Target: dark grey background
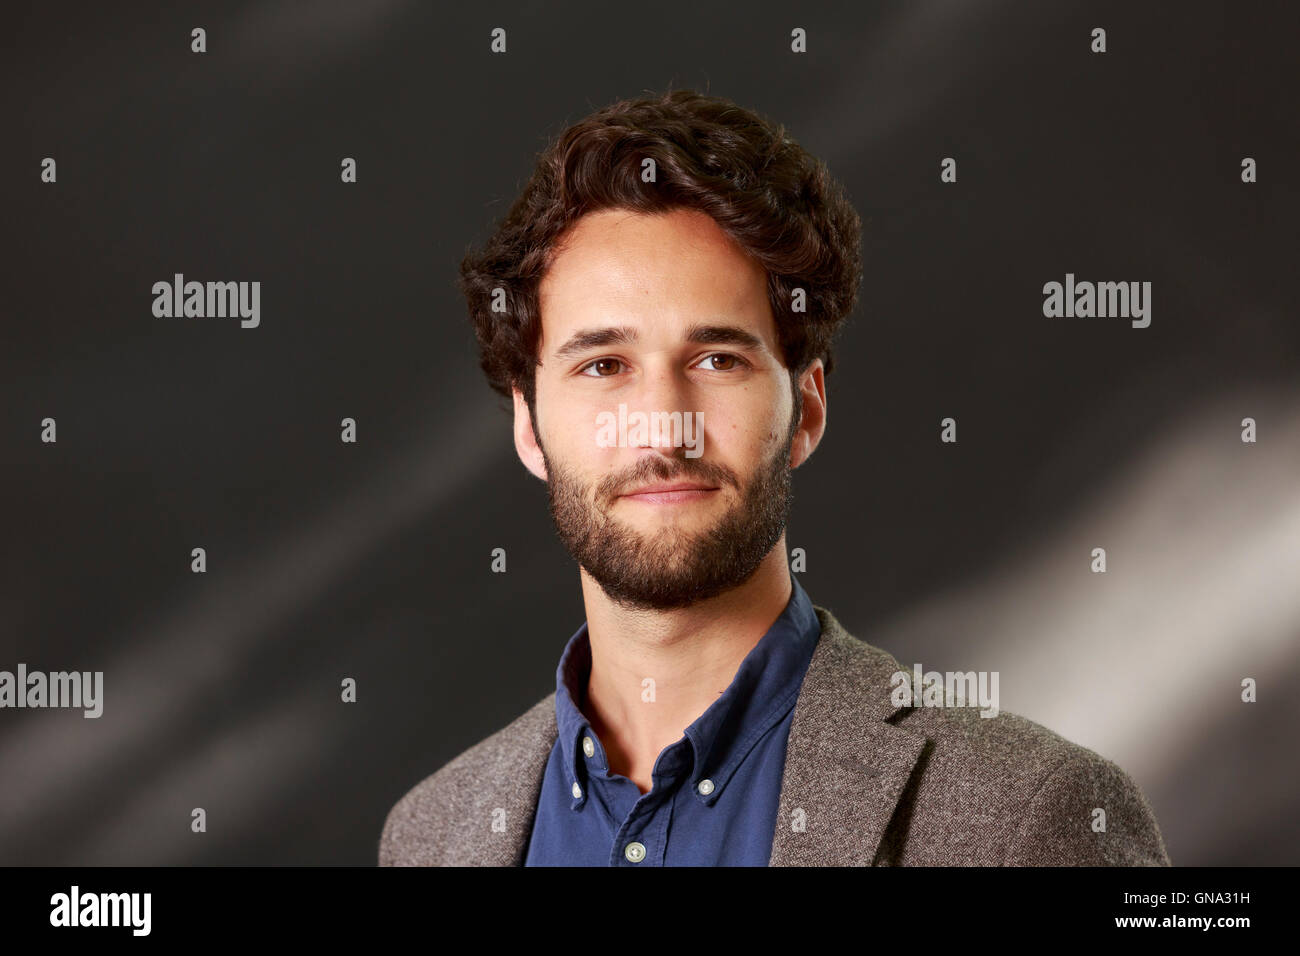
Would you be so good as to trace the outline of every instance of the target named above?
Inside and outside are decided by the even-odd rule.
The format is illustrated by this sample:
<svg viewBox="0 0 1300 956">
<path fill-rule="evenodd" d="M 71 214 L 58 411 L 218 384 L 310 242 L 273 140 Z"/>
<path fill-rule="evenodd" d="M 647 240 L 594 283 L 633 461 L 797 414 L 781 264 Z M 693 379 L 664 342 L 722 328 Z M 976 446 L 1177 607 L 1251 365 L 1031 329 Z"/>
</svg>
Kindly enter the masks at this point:
<svg viewBox="0 0 1300 956">
<path fill-rule="evenodd" d="M 551 530 L 542 485 L 517 462 L 503 406 L 484 384 L 454 275 L 460 257 L 506 210 L 548 137 L 608 101 L 674 85 L 720 94 L 777 119 L 841 179 L 864 219 L 865 284 L 828 383 L 829 431 L 798 477 L 788 544 L 808 550 L 804 587 L 856 634 L 925 667 L 998 669 L 1003 704 L 1117 760 L 1146 790 L 1176 864 L 1296 863 L 1300 849 L 1295 735 L 1300 715 L 1300 333 L 1296 305 L 1296 22 L 1291 4 L 1003 3 L 520 5 L 285 1 L 244 3 L 42 5 L 9 14 L 0 74 L 5 105 L 3 322 L 0 333 L 0 669 L 104 670 L 105 713 L 96 721 L 68 711 L 0 710 L 0 864 L 373 863 L 384 814 L 405 790 L 552 690 L 557 654 L 583 618 L 576 570 Z M 192 279 L 262 281 L 262 326 L 243 330 L 234 319 L 154 319 L 151 286 L 177 271 Z M 1153 282 L 1153 323 L 1042 317 L 1043 282 L 1081 279 Z M 942 417 L 958 419 L 958 445 L 938 442 Z M 1244 676 L 1259 679 L 1259 703 L 1237 701 Z M 1241 157 L 1258 159 L 1260 182 L 1240 183 Z M 1092 27 L 1108 29 L 1109 53 L 1089 53 Z M 339 183 L 342 157 L 358 159 L 359 183 Z M 1089 573 L 1090 550 L 1107 547 L 1108 574 Z M 508 54 L 489 53 L 489 31 L 507 28 Z M 808 29 L 809 53 L 789 52 L 792 27 Z M 489 573 L 492 548 L 508 549 L 508 574 Z M 338 441 L 343 416 L 358 420 L 358 444 Z M 938 182 L 944 156 L 958 159 L 958 183 Z M 190 53 L 191 27 L 208 30 L 208 53 Z M 1257 445 L 1238 438 L 1244 416 L 1260 422 Z M 58 160 L 58 184 L 39 182 L 43 157 Z M 58 444 L 39 441 L 43 417 L 58 419 Z M 188 570 L 194 546 L 208 549 L 208 573 Z M 358 703 L 339 702 L 342 678 L 358 680 Z M 191 808 L 206 808 L 208 832 L 190 832 Z"/>
</svg>

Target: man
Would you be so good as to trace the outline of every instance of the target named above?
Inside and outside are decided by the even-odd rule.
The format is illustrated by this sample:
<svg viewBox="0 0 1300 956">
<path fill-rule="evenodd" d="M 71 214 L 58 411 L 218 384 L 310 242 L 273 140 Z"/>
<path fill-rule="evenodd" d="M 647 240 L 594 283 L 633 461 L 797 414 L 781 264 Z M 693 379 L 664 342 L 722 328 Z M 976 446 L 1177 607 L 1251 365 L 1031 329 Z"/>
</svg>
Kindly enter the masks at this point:
<svg viewBox="0 0 1300 956">
<path fill-rule="evenodd" d="M 860 220 L 827 170 L 772 124 L 724 100 L 680 90 L 655 99 L 616 103 L 565 131 L 541 157 L 532 179 L 483 252 L 467 256 L 460 272 L 490 383 L 513 402 L 515 447 L 525 467 L 546 483 L 555 529 L 578 565 L 587 618 L 560 656 L 555 693 L 415 786 L 389 811 L 378 851 L 382 865 L 724 865 L 1169 864 L 1160 833 L 1143 794 L 1115 764 L 1011 713 L 988 718 L 970 707 L 895 706 L 897 660 L 848 634 L 829 610 L 813 604 L 788 567 L 785 535 L 792 471 L 809 459 L 825 432 L 832 335 L 854 306 L 860 277 Z M 638 415 L 675 426 L 664 432 L 632 426 Z"/>
</svg>

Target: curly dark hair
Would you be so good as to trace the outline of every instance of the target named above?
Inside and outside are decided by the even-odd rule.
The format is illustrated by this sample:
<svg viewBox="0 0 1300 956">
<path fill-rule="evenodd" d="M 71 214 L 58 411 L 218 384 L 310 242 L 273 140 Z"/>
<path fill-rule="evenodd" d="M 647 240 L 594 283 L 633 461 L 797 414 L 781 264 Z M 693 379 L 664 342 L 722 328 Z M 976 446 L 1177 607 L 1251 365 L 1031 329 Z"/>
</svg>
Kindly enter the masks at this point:
<svg viewBox="0 0 1300 956">
<path fill-rule="evenodd" d="M 564 232 L 585 214 L 611 207 L 652 214 L 686 206 L 704 212 L 767 272 L 769 298 L 792 387 L 814 358 L 821 357 L 827 376 L 833 367 L 832 339 L 856 302 L 861 275 L 860 218 L 823 163 L 794 142 L 782 127 L 724 98 L 676 89 L 652 98 L 617 101 L 564 130 L 542 151 L 530 180 L 482 250 L 465 255 L 457 284 L 466 297 L 481 356 L 480 364 L 494 390 L 508 398 L 517 386 L 532 410 L 541 323 L 538 289 Z M 642 162 L 647 156 L 655 161 L 657 182 L 642 182 Z M 792 311 L 792 289 L 805 289 L 805 311 Z M 506 311 L 492 311 L 494 296 Z"/>
</svg>

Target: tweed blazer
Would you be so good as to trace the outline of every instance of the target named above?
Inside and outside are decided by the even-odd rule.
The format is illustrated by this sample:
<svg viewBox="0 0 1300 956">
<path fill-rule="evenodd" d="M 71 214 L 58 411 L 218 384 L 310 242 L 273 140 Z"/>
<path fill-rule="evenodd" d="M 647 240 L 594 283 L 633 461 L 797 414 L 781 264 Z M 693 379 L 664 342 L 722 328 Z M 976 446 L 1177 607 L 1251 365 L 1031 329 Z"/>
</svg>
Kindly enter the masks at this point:
<svg viewBox="0 0 1300 956">
<path fill-rule="evenodd" d="M 788 741 L 769 866 L 1002 865 L 1167 866 L 1171 864 L 1151 806 L 1133 780 L 1114 763 L 1031 721 L 1008 712 L 983 718 L 976 707 L 895 707 L 891 699 L 891 675 L 904 669 L 890 654 L 850 635 L 827 609 L 814 605 L 823 630 L 797 698 Z M 522 866 L 547 761 L 557 736 L 554 691 L 502 729 L 473 746 L 415 785 L 388 812 L 378 844 L 379 865 Z"/>
</svg>

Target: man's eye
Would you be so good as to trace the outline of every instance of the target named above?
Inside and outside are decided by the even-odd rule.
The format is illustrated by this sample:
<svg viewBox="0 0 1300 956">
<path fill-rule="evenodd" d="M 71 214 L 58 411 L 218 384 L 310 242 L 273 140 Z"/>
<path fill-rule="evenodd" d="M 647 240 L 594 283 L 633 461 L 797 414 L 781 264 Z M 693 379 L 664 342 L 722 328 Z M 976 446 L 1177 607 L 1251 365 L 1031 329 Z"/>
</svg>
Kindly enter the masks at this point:
<svg viewBox="0 0 1300 956">
<path fill-rule="evenodd" d="M 716 365 L 712 366 L 712 370 L 719 371 L 729 371 L 736 367 L 736 363 L 742 363 L 738 356 L 730 353 L 712 353 L 701 360 L 701 364 L 705 362 L 710 362 L 717 359 L 721 359 L 732 364 L 720 368 Z"/>
<path fill-rule="evenodd" d="M 599 371 L 592 372 L 602 366 L 617 365 L 621 364 L 618 359 L 610 358 L 601 358 L 593 361 L 584 366 L 581 370 L 581 374 L 588 375 L 591 377 L 610 377 Z M 612 370 L 609 374 L 613 374 Z"/>
</svg>

